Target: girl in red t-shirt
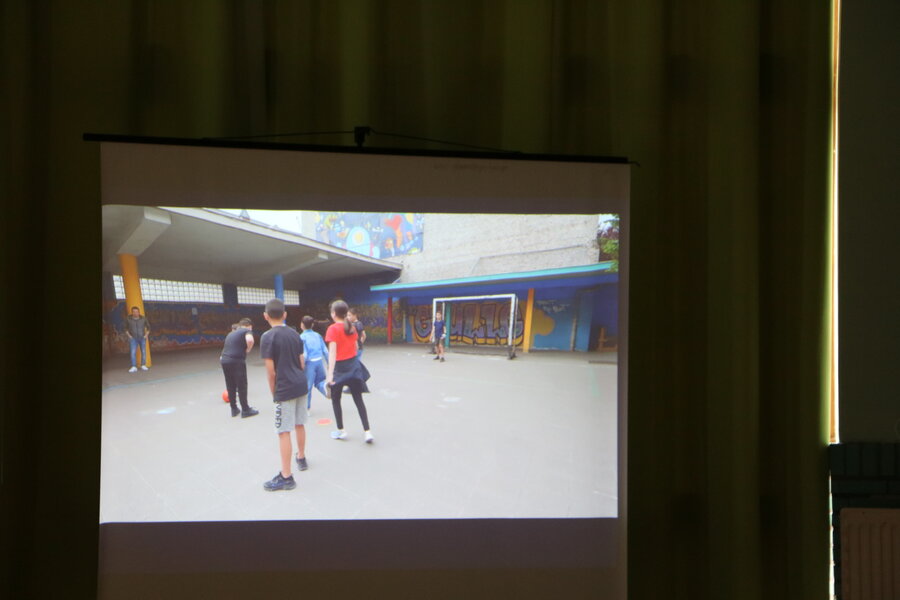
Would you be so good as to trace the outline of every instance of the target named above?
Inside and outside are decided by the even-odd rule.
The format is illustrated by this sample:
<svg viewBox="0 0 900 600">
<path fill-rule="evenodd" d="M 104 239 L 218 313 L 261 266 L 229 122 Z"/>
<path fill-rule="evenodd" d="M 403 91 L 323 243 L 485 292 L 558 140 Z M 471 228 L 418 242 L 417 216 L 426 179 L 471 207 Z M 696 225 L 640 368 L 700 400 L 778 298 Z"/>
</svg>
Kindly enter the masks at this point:
<svg viewBox="0 0 900 600">
<path fill-rule="evenodd" d="M 328 345 L 329 359 L 327 380 L 331 393 L 331 397 L 337 428 L 330 436 L 334 439 L 345 439 L 347 435 L 343 427 L 343 418 L 341 404 L 341 397 L 344 386 L 348 386 L 359 414 L 365 433 L 365 443 L 370 443 L 374 440 L 370 430 L 366 408 L 362 396 L 363 391 L 368 391 L 365 382 L 369 377 L 369 373 L 357 357 L 357 330 L 347 317 L 349 307 L 343 300 L 337 300 L 331 304 L 331 317 L 334 322 L 326 332 L 325 340 Z"/>
</svg>

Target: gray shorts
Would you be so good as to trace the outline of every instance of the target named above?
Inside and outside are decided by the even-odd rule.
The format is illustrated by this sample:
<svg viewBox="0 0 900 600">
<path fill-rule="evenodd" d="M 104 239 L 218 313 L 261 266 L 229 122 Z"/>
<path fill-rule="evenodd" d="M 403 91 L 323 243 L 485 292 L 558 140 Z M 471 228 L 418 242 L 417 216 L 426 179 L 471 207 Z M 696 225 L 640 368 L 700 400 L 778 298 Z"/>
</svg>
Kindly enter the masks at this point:
<svg viewBox="0 0 900 600">
<path fill-rule="evenodd" d="M 301 398 L 298 398 L 279 402 L 275 402 L 275 425 L 277 433 L 289 433 L 297 426 L 305 425 L 307 418 L 306 401 Z"/>
</svg>

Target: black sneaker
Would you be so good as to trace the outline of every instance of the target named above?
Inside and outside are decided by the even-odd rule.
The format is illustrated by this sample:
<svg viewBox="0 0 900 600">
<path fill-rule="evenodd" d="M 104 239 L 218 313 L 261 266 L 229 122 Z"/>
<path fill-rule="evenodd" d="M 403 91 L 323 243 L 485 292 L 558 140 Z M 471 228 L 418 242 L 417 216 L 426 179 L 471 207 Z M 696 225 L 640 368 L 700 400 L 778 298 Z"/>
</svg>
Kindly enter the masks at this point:
<svg viewBox="0 0 900 600">
<path fill-rule="evenodd" d="M 434 356 L 436 357 L 432 360 L 438 361 L 436 360 L 440 360 L 440 356 Z"/>
<path fill-rule="evenodd" d="M 259 412 L 258 410 L 252 407 L 250 407 L 248 411 L 242 411 L 241 416 L 242 418 L 246 418 L 254 416 L 260 413 Z"/>
<path fill-rule="evenodd" d="M 308 465 L 307 461 L 305 457 L 301 458 L 295 457 L 296 465 L 297 463 L 298 470 L 303 471 L 307 470 L 308 469 Z"/>
<path fill-rule="evenodd" d="M 241 410 L 235 407 L 232 407 L 231 410 L 231 416 L 234 417 L 239 416 L 237 415 L 241 414 Z"/>
<path fill-rule="evenodd" d="M 440 362 L 444 362 L 445 360 L 442 356 L 440 359 Z"/>
<path fill-rule="evenodd" d="M 292 475 L 285 479 L 280 472 L 273 478 L 263 484 L 266 491 L 291 490 L 297 486 Z"/>
</svg>

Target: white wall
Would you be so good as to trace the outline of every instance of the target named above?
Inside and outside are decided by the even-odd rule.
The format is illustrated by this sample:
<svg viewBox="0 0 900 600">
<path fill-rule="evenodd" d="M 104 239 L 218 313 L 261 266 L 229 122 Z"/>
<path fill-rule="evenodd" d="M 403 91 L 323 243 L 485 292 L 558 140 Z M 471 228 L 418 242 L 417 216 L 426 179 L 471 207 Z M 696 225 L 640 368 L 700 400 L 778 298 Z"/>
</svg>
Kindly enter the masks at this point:
<svg viewBox="0 0 900 600">
<path fill-rule="evenodd" d="M 598 215 L 501 215 L 469 214 L 429 214 L 425 216 L 423 253 L 389 259 L 404 265 L 402 282 L 414 282 L 583 265 L 598 262 L 599 251 L 596 241 Z"/>
<path fill-rule="evenodd" d="M 599 249 L 596 243 L 598 215 L 506 215 L 425 213 L 423 253 L 385 259 L 404 265 L 402 283 L 584 265 L 598 262 Z M 315 239 L 315 212 L 305 210 L 302 222 L 303 234 Z"/>
</svg>

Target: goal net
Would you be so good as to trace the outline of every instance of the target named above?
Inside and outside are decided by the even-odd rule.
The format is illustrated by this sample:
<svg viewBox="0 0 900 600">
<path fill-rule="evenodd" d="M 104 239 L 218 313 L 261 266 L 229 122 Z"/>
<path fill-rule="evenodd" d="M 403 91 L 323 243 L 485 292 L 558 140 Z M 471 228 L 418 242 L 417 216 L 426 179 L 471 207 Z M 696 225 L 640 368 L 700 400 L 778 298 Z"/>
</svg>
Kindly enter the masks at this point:
<svg viewBox="0 0 900 600">
<path fill-rule="evenodd" d="M 502 351 L 512 360 L 516 355 L 516 317 L 518 309 L 518 299 L 516 294 L 494 294 L 488 295 L 461 296 L 434 298 L 432 306 L 432 324 L 437 312 L 441 312 L 445 322 L 446 346 L 453 346 L 455 350 L 466 348 L 478 349 L 491 348 Z M 488 315 L 480 312 L 480 303 L 489 303 L 493 305 Z M 453 323 L 460 323 L 463 329 L 462 333 L 453 333 Z M 472 310 L 470 315 L 461 311 Z M 472 341 L 468 343 L 463 340 L 467 337 Z M 503 315 L 507 310 L 509 315 Z M 453 342 L 454 336 L 458 341 Z"/>
</svg>

